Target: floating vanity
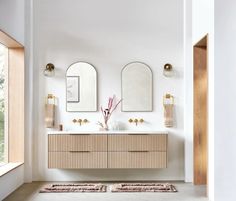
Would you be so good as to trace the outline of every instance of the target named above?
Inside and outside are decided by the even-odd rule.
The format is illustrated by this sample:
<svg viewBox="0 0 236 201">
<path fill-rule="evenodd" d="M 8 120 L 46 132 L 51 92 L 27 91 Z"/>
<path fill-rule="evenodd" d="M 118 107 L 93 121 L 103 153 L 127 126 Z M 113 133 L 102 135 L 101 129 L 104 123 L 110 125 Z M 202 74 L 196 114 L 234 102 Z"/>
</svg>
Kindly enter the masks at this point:
<svg viewBox="0 0 236 201">
<path fill-rule="evenodd" d="M 163 131 L 164 132 L 147 132 L 149 131 L 141 132 L 124 131 L 84 132 L 52 131 L 54 132 L 48 132 L 48 168 L 69 169 L 85 169 L 102 168 L 104 169 L 109 168 L 113 169 L 118 168 L 120 169 L 125 168 L 167 168 L 168 142 L 168 133 Z"/>
</svg>

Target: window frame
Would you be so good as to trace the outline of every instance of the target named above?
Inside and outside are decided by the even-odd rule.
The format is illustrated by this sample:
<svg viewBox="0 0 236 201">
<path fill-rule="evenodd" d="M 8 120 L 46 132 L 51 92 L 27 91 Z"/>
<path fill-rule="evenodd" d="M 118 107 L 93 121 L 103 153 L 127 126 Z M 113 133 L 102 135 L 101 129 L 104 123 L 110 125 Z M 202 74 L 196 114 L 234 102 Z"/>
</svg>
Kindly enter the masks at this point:
<svg viewBox="0 0 236 201">
<path fill-rule="evenodd" d="M 25 91 L 25 85 L 24 80 L 25 68 L 24 59 L 25 55 L 24 46 L 0 29 L 0 43 L 7 47 L 7 70 L 6 80 L 5 86 L 8 88 L 5 88 L 6 94 L 6 100 L 4 99 L 5 103 L 4 126 L 5 145 L 4 149 L 5 153 L 5 159 L 6 163 L 2 166 L 0 166 L 0 177 L 15 168 L 23 164 L 24 164 L 24 139 L 25 123 L 24 119 L 25 105 L 25 101 L 24 97 Z"/>
<path fill-rule="evenodd" d="M 5 49 L 4 52 L 4 59 L 5 59 L 4 63 L 6 67 L 5 68 L 7 69 L 4 69 L 4 76 L 5 76 L 3 93 L 4 95 L 4 153 L 4 160 L 0 162 L 0 167 L 7 164 L 8 162 L 8 136 L 9 138 L 8 131 L 8 47 L 1 43 L 0 44 L 2 47 L 3 45 Z"/>
</svg>

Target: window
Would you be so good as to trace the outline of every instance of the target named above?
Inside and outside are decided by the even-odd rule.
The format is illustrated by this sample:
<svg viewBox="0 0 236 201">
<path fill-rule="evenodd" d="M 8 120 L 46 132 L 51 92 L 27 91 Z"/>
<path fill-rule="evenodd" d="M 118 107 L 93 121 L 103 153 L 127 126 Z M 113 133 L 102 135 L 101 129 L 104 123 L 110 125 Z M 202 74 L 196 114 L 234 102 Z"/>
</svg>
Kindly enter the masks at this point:
<svg viewBox="0 0 236 201">
<path fill-rule="evenodd" d="M 7 151 L 7 144 L 8 140 L 7 133 L 7 108 L 7 74 L 8 76 L 7 69 L 7 63 L 8 47 L 7 49 L 4 45 L 0 44 L 0 166 L 8 162 Z"/>
<path fill-rule="evenodd" d="M 24 77 L 25 73 L 24 56 L 24 46 L 15 40 L 10 36 L 4 32 L 0 30 L 0 177 L 8 172 L 24 163 L 24 135 L 25 119 L 24 115 L 25 107 L 24 91 L 25 87 Z"/>
</svg>

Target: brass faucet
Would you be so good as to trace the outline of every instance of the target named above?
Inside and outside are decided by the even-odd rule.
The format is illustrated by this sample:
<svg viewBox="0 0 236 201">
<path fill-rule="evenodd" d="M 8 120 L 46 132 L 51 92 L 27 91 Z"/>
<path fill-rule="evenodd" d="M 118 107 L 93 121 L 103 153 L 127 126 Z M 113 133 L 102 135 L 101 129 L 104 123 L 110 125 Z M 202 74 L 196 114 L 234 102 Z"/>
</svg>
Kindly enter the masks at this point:
<svg viewBox="0 0 236 201">
<path fill-rule="evenodd" d="M 138 124 L 139 123 L 143 123 L 144 121 L 144 119 L 140 118 L 142 119 L 136 119 L 138 118 L 132 119 L 131 118 L 127 121 L 129 121 L 129 123 L 135 123 L 136 127 Z"/>
<path fill-rule="evenodd" d="M 78 119 L 78 122 L 80 125 L 81 126 L 83 120 L 82 119 Z"/>
<path fill-rule="evenodd" d="M 82 123 L 86 123 L 90 122 L 86 119 L 73 119 L 72 122 L 75 123 L 79 123 L 80 127 L 82 124 Z"/>
</svg>

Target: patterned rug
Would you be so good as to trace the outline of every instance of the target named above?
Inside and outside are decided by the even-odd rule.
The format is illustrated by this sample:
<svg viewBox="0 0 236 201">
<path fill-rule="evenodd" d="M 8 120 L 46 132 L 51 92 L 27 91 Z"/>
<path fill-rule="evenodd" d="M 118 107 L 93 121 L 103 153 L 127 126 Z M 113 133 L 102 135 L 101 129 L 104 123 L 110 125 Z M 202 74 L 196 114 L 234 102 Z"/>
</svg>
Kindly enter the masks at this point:
<svg viewBox="0 0 236 201">
<path fill-rule="evenodd" d="M 107 186 L 102 184 L 96 183 L 72 183 L 68 184 L 50 184 L 43 187 L 39 192 L 42 193 L 69 193 L 73 192 L 77 193 L 88 192 L 106 192 L 107 190 Z"/>
<path fill-rule="evenodd" d="M 177 190 L 174 185 L 166 183 L 119 183 L 121 184 L 116 184 L 112 185 L 111 192 L 177 192 Z"/>
</svg>

